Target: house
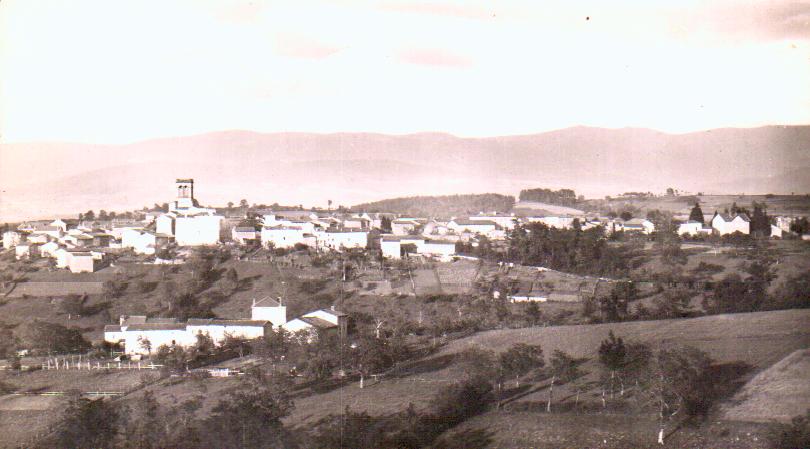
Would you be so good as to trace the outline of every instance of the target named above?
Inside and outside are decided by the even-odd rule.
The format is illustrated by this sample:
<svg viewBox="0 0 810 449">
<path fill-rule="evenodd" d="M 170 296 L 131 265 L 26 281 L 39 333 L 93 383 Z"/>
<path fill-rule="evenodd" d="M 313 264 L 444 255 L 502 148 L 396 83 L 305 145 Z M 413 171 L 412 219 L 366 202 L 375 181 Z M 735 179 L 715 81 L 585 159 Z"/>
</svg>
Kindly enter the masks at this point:
<svg viewBox="0 0 810 449">
<path fill-rule="evenodd" d="M 48 224 L 49 226 L 57 228 L 61 230 L 61 232 L 66 233 L 68 230 L 77 228 L 79 224 L 79 220 L 73 219 L 64 219 L 58 218 Z"/>
<path fill-rule="evenodd" d="M 21 231 L 7 231 L 3 233 L 3 249 L 9 249 L 17 245 L 26 240 L 28 233 Z"/>
<path fill-rule="evenodd" d="M 421 224 L 415 220 L 411 219 L 396 219 L 391 222 L 391 230 L 394 235 L 408 235 L 414 232 Z"/>
<path fill-rule="evenodd" d="M 15 256 L 17 260 L 24 259 L 29 259 L 37 257 L 40 255 L 39 249 L 41 245 L 37 243 L 25 242 L 21 242 L 15 246 Z"/>
<path fill-rule="evenodd" d="M 360 217 L 351 217 L 343 220 L 343 227 L 347 229 L 365 230 L 370 228 L 370 220 Z"/>
<path fill-rule="evenodd" d="M 712 227 L 716 233 L 721 236 L 740 232 L 743 234 L 750 234 L 750 218 L 745 214 L 735 214 L 737 215 L 721 214 L 716 212 L 711 222 Z"/>
<path fill-rule="evenodd" d="M 154 255 L 158 249 L 166 246 L 172 241 L 173 237 L 169 235 L 140 229 L 126 229 L 122 234 L 122 248 L 132 248 L 136 254 Z"/>
<path fill-rule="evenodd" d="M 102 267 L 103 263 L 103 256 L 101 253 L 90 251 L 77 251 L 68 251 L 67 264 L 67 268 L 73 273 L 83 273 L 87 272 L 91 273 L 96 271 Z"/>
<path fill-rule="evenodd" d="M 121 316 L 118 325 L 107 325 L 104 329 L 104 341 L 115 344 L 124 344 L 125 354 L 148 354 L 162 346 L 172 346 L 189 347 L 195 345 L 199 334 L 210 336 L 215 344 L 221 344 L 229 336 L 237 338 L 252 339 L 263 337 L 273 325 L 267 320 L 249 320 L 197 319 L 191 318 L 185 323 L 181 323 L 173 318 L 148 318 L 144 316 Z"/>
<path fill-rule="evenodd" d="M 291 248 L 298 244 L 307 244 L 307 234 L 301 227 L 291 226 L 279 226 L 268 227 L 266 226 L 262 228 L 260 235 L 262 245 L 266 247 L 272 246 L 276 248 Z"/>
<path fill-rule="evenodd" d="M 571 229 L 573 226 L 574 217 L 564 215 L 562 216 L 548 216 L 530 217 L 526 217 L 524 220 L 529 223 L 542 223 L 549 227 L 553 228 L 562 229 Z"/>
<path fill-rule="evenodd" d="M 403 245 L 412 245 L 415 249 L 415 254 L 446 259 L 455 255 L 455 243 L 446 241 L 431 240 L 413 236 L 406 236 L 384 235 L 380 239 L 380 245 L 383 257 L 391 259 L 398 259 L 403 256 Z"/>
<path fill-rule="evenodd" d="M 477 221 L 475 220 L 484 221 L 490 221 L 496 223 L 499 227 L 503 229 L 510 230 L 514 228 L 517 223 L 517 217 L 514 216 L 514 214 L 504 214 L 498 213 L 486 214 L 482 213 L 475 216 L 470 216 L 468 220 Z"/>
<path fill-rule="evenodd" d="M 475 234 L 488 235 L 500 227 L 493 221 L 487 220 L 452 219 L 448 224 L 447 228 L 458 234 L 464 232 L 468 232 Z"/>
<path fill-rule="evenodd" d="M 316 338 L 318 332 L 336 332 L 341 339 L 347 337 L 347 313 L 336 311 L 333 306 L 331 309 L 323 309 L 308 313 L 285 323 L 282 328 L 289 332 L 294 334 L 303 331 L 310 332 L 310 339 Z"/>
<path fill-rule="evenodd" d="M 655 225 L 651 221 L 647 219 L 638 218 L 634 218 L 629 220 L 624 221 L 622 227 L 625 232 L 638 232 L 649 235 L 655 231 Z"/>
<path fill-rule="evenodd" d="M 282 326 L 287 322 L 286 307 L 279 302 L 269 297 L 265 297 L 257 301 L 254 298 L 251 309 L 251 320 L 262 320 L 270 322 L 273 326 L 278 327 Z"/>
<path fill-rule="evenodd" d="M 189 318 L 187 322 L 186 331 L 193 336 L 196 341 L 197 334 L 208 335 L 212 339 L 215 344 L 221 344 L 229 337 L 247 339 L 254 339 L 262 337 L 271 330 L 272 325 L 269 321 L 265 320 L 229 319 L 231 320 L 209 318 L 207 319 L 201 319 Z"/>
<path fill-rule="evenodd" d="M 40 246 L 40 253 L 42 257 L 56 258 L 56 251 L 62 247 L 56 242 L 52 241 Z"/>
<path fill-rule="evenodd" d="M 231 229 L 231 236 L 232 240 L 240 244 L 244 244 L 256 241 L 257 237 L 257 231 L 252 227 L 240 227 L 238 226 Z"/>
<path fill-rule="evenodd" d="M 324 231 L 317 231 L 314 233 L 317 243 L 317 248 L 320 250 L 342 251 L 343 249 L 360 248 L 366 248 L 368 245 L 368 232 L 364 231 L 339 230 L 333 229 L 328 229 Z"/>
<path fill-rule="evenodd" d="M 702 222 L 690 220 L 686 222 L 678 225 L 677 232 L 678 235 L 686 235 L 693 236 L 698 235 L 703 227 Z"/>
</svg>

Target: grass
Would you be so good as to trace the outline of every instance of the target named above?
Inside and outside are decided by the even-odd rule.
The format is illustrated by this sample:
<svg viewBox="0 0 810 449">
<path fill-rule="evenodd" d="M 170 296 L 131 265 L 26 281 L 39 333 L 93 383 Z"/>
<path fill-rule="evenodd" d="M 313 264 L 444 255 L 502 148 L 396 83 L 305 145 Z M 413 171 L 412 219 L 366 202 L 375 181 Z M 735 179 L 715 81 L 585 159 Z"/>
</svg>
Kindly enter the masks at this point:
<svg viewBox="0 0 810 449">
<path fill-rule="evenodd" d="M 731 420 L 766 422 L 776 420 L 789 423 L 792 417 L 803 414 L 810 406 L 810 349 L 796 351 L 753 378 L 732 400 L 733 405 L 728 406 L 723 414 L 725 418 Z"/>
</svg>

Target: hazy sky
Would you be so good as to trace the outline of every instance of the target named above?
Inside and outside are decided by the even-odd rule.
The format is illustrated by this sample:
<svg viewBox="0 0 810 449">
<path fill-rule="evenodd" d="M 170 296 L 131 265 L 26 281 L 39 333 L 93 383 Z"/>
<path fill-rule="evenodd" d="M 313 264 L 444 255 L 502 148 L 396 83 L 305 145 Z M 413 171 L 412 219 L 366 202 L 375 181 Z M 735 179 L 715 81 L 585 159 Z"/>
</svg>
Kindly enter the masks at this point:
<svg viewBox="0 0 810 449">
<path fill-rule="evenodd" d="M 98 0 L 3 0 L 0 4 L 0 133 L 4 142 L 43 140 L 115 143 L 228 129 L 267 131 L 370 131 L 392 133 L 443 131 L 465 136 L 531 133 L 580 124 L 609 127 L 635 126 L 677 132 L 720 127 L 810 123 L 810 3 L 793 1 L 558 1 L 346 1 Z"/>
</svg>

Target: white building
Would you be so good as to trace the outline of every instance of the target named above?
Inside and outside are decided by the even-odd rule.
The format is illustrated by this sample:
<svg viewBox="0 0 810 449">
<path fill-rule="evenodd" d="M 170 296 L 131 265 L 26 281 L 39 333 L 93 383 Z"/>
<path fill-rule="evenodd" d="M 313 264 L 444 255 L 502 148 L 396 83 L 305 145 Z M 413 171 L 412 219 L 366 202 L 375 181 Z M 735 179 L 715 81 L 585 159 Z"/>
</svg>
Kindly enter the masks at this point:
<svg viewBox="0 0 810 449">
<path fill-rule="evenodd" d="M 385 235 L 380 238 L 380 244 L 383 257 L 391 259 L 400 259 L 402 254 L 402 245 L 414 245 L 417 254 L 430 257 L 436 257 L 442 259 L 448 259 L 455 255 L 455 243 L 446 241 L 430 240 L 418 237 Z"/>
<path fill-rule="evenodd" d="M 234 242 L 241 244 L 245 244 L 248 242 L 253 241 L 257 239 L 257 234 L 256 230 L 252 227 L 240 227 L 238 226 L 231 229 L 231 237 Z"/>
<path fill-rule="evenodd" d="M 214 343 L 219 345 L 223 343 L 227 337 L 247 339 L 254 339 L 262 337 L 271 330 L 272 325 L 269 321 L 263 320 L 227 320 L 210 318 L 208 319 L 198 319 L 190 318 L 187 322 L 186 331 L 192 335 L 196 342 L 196 336 L 199 334 L 210 336 Z"/>
<path fill-rule="evenodd" d="M 725 214 L 714 213 L 715 214 L 711 222 L 713 228 L 720 236 L 731 234 L 735 232 L 740 232 L 743 234 L 750 234 L 750 219 L 744 214 L 739 214 L 732 216 Z"/>
<path fill-rule="evenodd" d="M 773 225 L 771 225 L 771 235 L 769 235 L 773 238 L 782 238 L 783 231 L 780 227 Z"/>
<path fill-rule="evenodd" d="M 415 231 L 420 225 L 419 222 L 413 219 L 396 219 L 391 222 L 391 227 L 393 235 L 408 235 Z"/>
<path fill-rule="evenodd" d="M 103 263 L 103 254 L 98 252 L 90 251 L 67 251 L 67 268 L 73 273 L 91 273 L 96 271 L 102 267 Z"/>
<path fill-rule="evenodd" d="M 287 322 L 286 307 L 279 302 L 269 297 L 266 297 L 257 301 L 254 298 L 251 309 L 251 319 L 268 321 L 275 327 L 281 327 Z"/>
<path fill-rule="evenodd" d="M 622 227 L 624 232 L 638 232 L 649 235 L 655 231 L 655 225 L 651 221 L 647 219 L 638 218 L 634 218 L 630 220 L 624 221 Z"/>
<path fill-rule="evenodd" d="M 307 233 L 300 227 L 287 227 L 279 225 L 272 227 L 263 227 L 260 234 L 261 242 L 263 246 L 267 247 L 271 245 L 276 248 L 291 248 L 298 244 L 307 244 Z"/>
<path fill-rule="evenodd" d="M 368 232 L 365 231 L 337 230 L 328 229 L 324 231 L 316 231 L 315 235 L 317 242 L 317 246 L 319 250 L 324 250 L 341 251 L 345 249 L 360 248 L 366 248 L 368 245 Z"/>
<path fill-rule="evenodd" d="M 479 220 L 457 219 L 453 219 L 448 223 L 447 227 L 451 230 L 458 234 L 464 232 L 468 232 L 473 234 L 488 235 L 498 229 L 497 223 L 489 220 Z"/>
<path fill-rule="evenodd" d="M 31 258 L 37 257 L 41 254 L 39 252 L 40 244 L 36 243 L 26 242 L 21 242 L 15 246 L 15 256 L 17 260 L 26 258 L 30 259 Z"/>
<path fill-rule="evenodd" d="M 511 230 L 516 226 L 517 222 L 517 218 L 513 215 L 496 213 L 490 214 L 482 214 L 484 213 L 478 215 L 469 217 L 469 220 L 476 221 L 490 221 L 496 223 L 500 227 L 507 230 Z"/>
<path fill-rule="evenodd" d="M 347 334 L 347 314 L 333 309 L 323 309 L 308 313 L 300 317 L 289 321 L 281 327 L 288 332 L 294 334 L 303 331 L 308 331 L 311 335 L 310 339 L 316 337 L 317 331 L 336 331 L 339 337 L 345 338 Z"/>
<path fill-rule="evenodd" d="M 553 228 L 562 229 L 571 229 L 573 226 L 574 217 L 568 216 L 543 216 L 539 217 L 527 217 L 523 220 L 529 223 L 533 223 L 537 222 L 542 223 L 549 227 Z"/>
<path fill-rule="evenodd" d="M 169 204 L 169 212 L 157 218 L 156 223 L 156 229 L 158 233 L 174 236 L 176 243 L 181 246 L 189 246 L 212 245 L 217 244 L 220 240 L 220 231 L 224 217 L 216 214 L 214 209 L 199 208 L 193 194 L 194 183 L 193 179 L 177 179 L 177 198 Z"/>
<path fill-rule="evenodd" d="M 26 234 L 22 232 L 18 231 L 7 231 L 3 233 L 3 249 L 9 249 L 23 242 L 26 238 Z"/>
</svg>

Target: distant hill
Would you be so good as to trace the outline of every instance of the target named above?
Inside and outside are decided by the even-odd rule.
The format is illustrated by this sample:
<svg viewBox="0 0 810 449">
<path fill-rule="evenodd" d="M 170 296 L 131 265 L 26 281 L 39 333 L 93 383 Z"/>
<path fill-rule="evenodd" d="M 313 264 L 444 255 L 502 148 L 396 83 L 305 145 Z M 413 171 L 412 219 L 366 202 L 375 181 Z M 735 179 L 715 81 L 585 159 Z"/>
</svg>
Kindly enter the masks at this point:
<svg viewBox="0 0 810 449">
<path fill-rule="evenodd" d="M 446 217 L 472 215 L 482 212 L 498 212 L 505 213 L 511 211 L 515 197 L 491 193 L 483 194 L 452 195 L 442 196 L 420 196 L 388 199 L 374 202 L 355 205 L 350 209 L 360 212 L 389 212 L 418 217 Z"/>
<path fill-rule="evenodd" d="M 123 145 L 91 145 L 75 143 L 26 143 L 0 144 L 0 221 L 77 212 L 89 209 L 123 209 L 164 202 L 173 198 L 175 177 L 195 177 L 195 191 L 203 205 L 221 205 L 244 198 L 253 203 L 300 204 L 325 207 L 330 199 L 335 206 L 365 203 L 393 197 L 494 192 L 515 195 L 524 188 L 569 188 L 592 199 L 629 191 L 662 192 L 669 186 L 688 193 L 810 193 L 810 126 L 773 126 L 747 129 L 720 129 L 684 134 L 670 134 L 644 129 L 609 129 L 578 127 L 531 135 L 478 138 L 465 138 L 439 133 L 392 135 L 365 133 L 259 133 L 247 131 L 227 131 L 191 136 L 151 140 Z"/>
</svg>

